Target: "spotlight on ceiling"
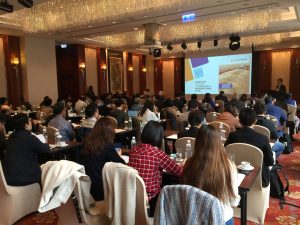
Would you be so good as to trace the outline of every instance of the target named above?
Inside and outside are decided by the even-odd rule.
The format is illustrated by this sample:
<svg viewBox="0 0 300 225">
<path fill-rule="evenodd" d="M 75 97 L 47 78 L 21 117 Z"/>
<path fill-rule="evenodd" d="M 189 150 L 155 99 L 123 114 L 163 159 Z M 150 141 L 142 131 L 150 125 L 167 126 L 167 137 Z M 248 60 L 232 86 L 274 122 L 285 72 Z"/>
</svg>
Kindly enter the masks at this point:
<svg viewBox="0 0 300 225">
<path fill-rule="evenodd" d="M 201 40 L 197 42 L 197 47 L 200 48 L 201 48 L 202 42 Z"/>
<path fill-rule="evenodd" d="M 27 8 L 31 8 L 33 5 L 33 1 L 31 0 L 18 0 L 19 3 L 23 5 L 23 6 Z"/>
<path fill-rule="evenodd" d="M 154 57 L 160 57 L 161 55 L 161 49 L 154 49 L 153 54 Z"/>
<path fill-rule="evenodd" d="M 173 48 L 171 44 L 170 42 L 167 46 L 167 48 L 170 52 L 171 50 L 172 52 Z"/>
<path fill-rule="evenodd" d="M 187 46 L 185 42 L 182 42 L 181 47 L 181 48 L 185 50 L 186 48 L 187 50 Z"/>
<path fill-rule="evenodd" d="M 240 40 L 241 40 L 240 36 L 236 35 L 231 35 L 229 39 L 230 39 L 229 48 L 230 49 L 234 51 L 240 48 Z"/>
<path fill-rule="evenodd" d="M 8 4 L 7 1 L 8 0 L 1 0 L 0 3 L 0 10 L 11 13 L 13 12 L 13 5 Z"/>
<path fill-rule="evenodd" d="M 214 39 L 213 43 L 215 47 L 218 46 L 218 40 L 216 39 Z"/>
</svg>

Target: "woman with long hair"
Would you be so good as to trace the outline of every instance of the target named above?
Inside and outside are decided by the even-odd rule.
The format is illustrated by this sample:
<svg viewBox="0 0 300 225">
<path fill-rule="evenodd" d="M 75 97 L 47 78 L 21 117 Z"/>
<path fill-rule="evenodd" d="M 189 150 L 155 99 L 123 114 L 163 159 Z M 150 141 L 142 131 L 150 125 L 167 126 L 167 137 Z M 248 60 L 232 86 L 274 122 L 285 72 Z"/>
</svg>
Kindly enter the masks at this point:
<svg viewBox="0 0 300 225">
<path fill-rule="evenodd" d="M 237 170 L 234 164 L 229 160 L 225 151 L 218 131 L 211 124 L 206 126 L 202 126 L 198 132 L 195 142 L 195 148 L 192 157 L 187 160 L 185 164 L 183 174 L 184 174 L 183 179 L 184 184 L 186 184 L 197 187 L 206 192 L 209 193 L 217 198 L 223 203 L 224 209 L 224 219 L 227 225 L 233 224 L 233 210 L 231 206 L 237 206 L 239 202 L 240 198 L 238 194 L 237 174 Z"/>
<path fill-rule="evenodd" d="M 91 187 L 91 193 L 96 201 L 103 200 L 104 198 L 103 186 L 102 177 L 102 170 L 106 162 L 114 162 L 125 163 L 123 159 L 119 155 L 114 146 L 114 142 L 115 134 L 114 129 L 116 128 L 110 118 L 106 117 L 103 117 L 98 120 L 89 134 L 85 140 L 84 145 L 82 157 L 82 163 L 85 167 L 86 174 L 90 177 L 92 182 Z"/>
<path fill-rule="evenodd" d="M 139 174 L 143 179 L 145 183 L 147 193 L 150 207 L 150 217 L 154 216 L 154 212 L 157 199 L 161 189 L 162 178 L 162 174 L 163 170 L 175 175 L 180 176 L 182 175 L 182 166 L 179 165 L 172 159 L 161 150 L 160 149 L 162 145 L 163 135 L 164 132 L 162 127 L 159 122 L 155 121 L 149 121 L 144 128 L 141 135 L 141 140 L 142 144 L 134 147 L 129 153 L 129 161 L 128 165 L 132 167 L 137 170 Z"/>
<path fill-rule="evenodd" d="M 148 100 L 146 100 L 142 108 L 139 113 L 139 116 L 142 117 L 142 121 L 145 125 L 149 120 L 157 121 L 159 120 L 155 112 L 156 112 L 154 103 L 152 101 Z"/>
</svg>

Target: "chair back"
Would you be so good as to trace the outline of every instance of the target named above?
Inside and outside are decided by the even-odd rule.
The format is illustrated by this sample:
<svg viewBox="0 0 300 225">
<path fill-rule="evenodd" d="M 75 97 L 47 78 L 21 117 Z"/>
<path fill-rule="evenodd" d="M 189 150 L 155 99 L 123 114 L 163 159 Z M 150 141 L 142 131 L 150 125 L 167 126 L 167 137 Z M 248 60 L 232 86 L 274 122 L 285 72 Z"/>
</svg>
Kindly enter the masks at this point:
<svg viewBox="0 0 300 225">
<path fill-rule="evenodd" d="M 56 128 L 51 126 L 47 126 L 46 131 L 47 129 L 48 143 L 51 144 L 55 144 L 55 133 L 59 130 Z"/>
<path fill-rule="evenodd" d="M 215 112 L 208 112 L 206 115 L 206 119 L 207 123 L 210 123 L 216 120 L 217 116 L 219 113 Z"/>
<path fill-rule="evenodd" d="M 192 152 L 194 152 L 195 140 L 195 138 L 189 137 L 184 137 L 177 139 L 175 142 L 175 148 L 177 153 L 182 153 L 183 157 L 185 157 L 184 155 L 186 147 L 187 141 L 190 140 L 191 144 Z"/>
<path fill-rule="evenodd" d="M 215 104 L 219 106 L 219 111 L 220 113 L 224 112 L 224 107 L 225 105 L 223 100 L 215 100 Z"/>
<path fill-rule="evenodd" d="M 269 142 L 270 140 L 270 132 L 266 127 L 259 125 L 254 125 L 254 131 L 256 131 L 256 132 L 261 134 L 267 137 Z"/>
<path fill-rule="evenodd" d="M 215 121 L 211 122 L 208 124 L 214 126 L 217 130 L 221 132 L 221 130 L 225 130 L 225 137 L 227 140 L 227 136 L 228 137 L 230 132 L 230 128 L 229 125 L 226 124 L 226 123 L 218 121 Z"/>
<path fill-rule="evenodd" d="M 197 224 L 206 225 L 216 225 L 225 224 L 223 216 L 223 208 L 221 202 L 217 198 L 206 192 L 205 192 L 198 188 L 187 185 L 167 185 L 161 190 L 156 206 L 154 220 L 154 225 L 169 224 L 176 225 L 182 224 L 191 225 Z"/>
<path fill-rule="evenodd" d="M 114 117 L 110 116 L 105 116 L 111 120 L 116 128 L 118 127 L 118 123 L 116 119 Z"/>
<path fill-rule="evenodd" d="M 289 104 L 287 104 L 288 110 L 287 116 L 287 120 L 290 121 L 294 122 L 296 118 L 297 107 Z"/>
</svg>

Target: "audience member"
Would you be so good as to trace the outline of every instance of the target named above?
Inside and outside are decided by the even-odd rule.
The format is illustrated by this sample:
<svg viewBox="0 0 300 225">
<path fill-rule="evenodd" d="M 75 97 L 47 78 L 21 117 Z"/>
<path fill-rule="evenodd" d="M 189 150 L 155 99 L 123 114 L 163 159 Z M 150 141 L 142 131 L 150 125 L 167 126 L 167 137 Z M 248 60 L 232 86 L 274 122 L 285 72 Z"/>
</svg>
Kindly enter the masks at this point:
<svg viewBox="0 0 300 225">
<path fill-rule="evenodd" d="M 40 104 L 41 108 L 43 106 L 51 106 L 52 102 L 52 100 L 49 96 L 45 96 L 43 100 Z"/>
<path fill-rule="evenodd" d="M 113 104 L 112 100 L 110 98 L 106 98 L 104 101 L 104 105 L 103 105 L 99 107 L 98 107 L 100 115 L 103 116 L 108 116 L 110 111 L 112 110 Z"/>
<path fill-rule="evenodd" d="M 86 95 L 89 99 L 93 100 L 96 96 L 93 89 L 93 86 L 89 86 L 88 90 L 86 94 Z"/>
<path fill-rule="evenodd" d="M 30 101 L 26 101 L 24 97 L 21 97 L 20 101 L 21 99 L 21 107 L 23 105 L 25 108 L 25 110 L 32 110 L 32 105 L 28 102 Z"/>
<path fill-rule="evenodd" d="M 268 96 L 265 98 L 266 108 L 267 109 L 266 113 L 275 117 L 276 117 L 277 121 L 277 123 L 279 126 L 283 124 L 283 122 L 287 120 L 287 116 L 285 115 L 280 107 L 274 105 L 275 101 L 276 103 L 276 98 L 270 97 L 272 96 Z M 280 135 L 281 137 L 283 133 L 281 131 Z"/>
<path fill-rule="evenodd" d="M 98 109 L 96 105 L 95 104 L 91 104 L 87 106 L 85 110 L 85 114 L 87 118 L 83 120 L 81 126 L 84 127 L 89 128 L 93 128 L 95 124 L 100 117 Z"/>
<path fill-rule="evenodd" d="M 269 166 L 273 166 L 274 162 L 272 151 L 267 137 L 254 131 L 253 126 L 256 121 L 256 113 L 254 109 L 248 107 L 241 110 L 239 114 L 239 120 L 243 128 L 234 132 L 230 133 L 224 145 L 225 146 L 234 143 L 246 143 L 254 146 L 258 148 L 262 151 L 263 155 L 262 178 L 262 187 L 268 187 L 270 180 L 270 173 Z"/>
<path fill-rule="evenodd" d="M 143 106 L 141 98 L 137 97 L 134 99 L 134 103 L 131 107 L 131 110 L 140 111 L 141 110 Z"/>
<path fill-rule="evenodd" d="M 163 128 L 158 121 L 149 121 L 143 129 L 141 136 L 141 140 L 142 144 L 134 147 L 129 153 L 129 161 L 128 165 L 132 167 L 138 171 L 140 176 L 142 177 L 145 183 L 146 189 L 148 195 L 148 199 L 150 207 L 150 216 L 154 216 L 155 205 L 159 194 L 161 189 L 162 177 L 162 171 L 164 170 L 175 175 L 180 176 L 182 173 L 182 167 L 178 164 L 160 149 L 162 145 L 163 135 Z"/>
<path fill-rule="evenodd" d="M 196 138 L 194 151 L 192 157 L 187 160 L 184 167 L 183 183 L 189 185 L 199 188 L 204 191 L 209 193 L 219 199 L 223 203 L 224 211 L 224 221 L 226 221 L 226 225 L 233 224 L 233 211 L 232 207 L 236 207 L 239 203 L 240 197 L 238 194 L 237 171 L 236 166 L 228 159 L 218 132 L 213 126 L 209 125 L 200 128 Z"/>
<path fill-rule="evenodd" d="M 102 176 L 102 170 L 106 162 L 117 162 L 125 164 L 124 160 L 120 156 L 116 150 L 113 143 L 115 136 L 114 128 L 115 130 L 114 123 L 107 117 L 101 117 L 96 123 L 89 135 L 85 140 L 84 145 L 82 157 L 81 156 L 82 163 L 85 167 L 86 174 L 90 177 L 92 183 L 90 191 L 93 197 L 97 201 L 104 200 L 104 196 Z"/>
<path fill-rule="evenodd" d="M 197 99 L 197 94 L 193 94 L 191 95 L 191 99 L 192 100 L 188 101 L 188 110 L 191 111 L 191 108 L 196 108 L 197 105 L 197 109 L 199 105 L 199 101 Z"/>
<path fill-rule="evenodd" d="M 212 98 L 211 97 L 210 93 L 206 93 L 204 96 L 203 101 L 202 99 L 202 103 L 206 103 L 211 105 L 210 106 L 215 110 L 213 111 L 216 111 L 216 107 L 214 102 Z"/>
<path fill-rule="evenodd" d="M 237 116 L 238 112 L 236 107 L 230 104 L 227 104 L 225 108 L 224 112 L 218 115 L 215 121 L 226 123 L 230 128 L 230 132 L 233 132 L 237 129 L 235 128 L 240 128 L 241 126 L 240 124 Z"/>
<path fill-rule="evenodd" d="M 109 111 L 108 115 L 113 117 L 117 120 L 118 126 L 119 127 L 124 127 L 125 121 L 127 117 L 127 113 L 125 113 L 125 111 L 127 108 L 127 107 L 123 100 L 119 99 L 118 98 L 115 102 L 115 105 L 116 107 L 110 111 Z"/>
<path fill-rule="evenodd" d="M 75 137 L 73 128 L 71 124 L 65 119 L 66 113 L 66 109 L 64 104 L 62 103 L 57 103 L 53 106 L 55 118 L 51 119 L 48 125 L 53 127 L 57 128 L 62 136 L 62 141 L 72 141 L 74 138 Z"/>
<path fill-rule="evenodd" d="M 86 101 L 86 97 L 82 95 L 75 104 L 75 111 L 78 113 L 80 113 L 84 111 L 87 106 L 88 105 Z"/>
<path fill-rule="evenodd" d="M 175 95 L 175 99 L 173 101 L 173 105 L 177 107 L 180 112 L 183 112 L 183 108 L 185 105 L 186 101 L 183 96 L 182 93 L 178 93 Z"/>
<path fill-rule="evenodd" d="M 201 126 L 204 119 L 204 113 L 200 110 L 194 110 L 190 112 L 188 116 L 188 121 L 191 127 L 190 126 L 189 130 L 186 130 L 183 132 L 178 133 L 178 138 L 185 137 L 192 137 L 196 138 L 198 131 Z"/>
<path fill-rule="evenodd" d="M 245 106 L 245 104 L 239 100 L 237 94 L 233 94 L 231 99 L 228 103 L 234 106 L 239 110 L 237 111 L 241 111 Z"/>
<path fill-rule="evenodd" d="M 286 93 L 286 98 L 285 103 L 293 106 L 297 107 L 297 103 L 296 102 L 292 97 L 292 93 Z"/>
<path fill-rule="evenodd" d="M 228 101 L 228 99 L 224 92 L 225 91 L 220 91 L 219 96 L 218 94 L 215 98 L 215 100 L 222 100 L 224 103 L 226 105 Z"/>
<path fill-rule="evenodd" d="M 146 100 L 143 106 L 143 107 L 139 113 L 140 118 L 141 116 L 142 123 L 146 124 L 149 121 L 154 120 L 152 121 L 157 121 L 159 120 L 157 116 L 156 117 L 156 112 L 155 107 L 152 101 L 148 100 Z"/>
<path fill-rule="evenodd" d="M 2 165 L 6 181 L 8 185 L 15 186 L 23 186 L 38 182 L 40 183 L 41 177 L 41 171 L 40 166 L 38 162 L 38 153 L 49 153 L 50 149 L 48 144 L 42 143 L 38 138 L 31 134 L 32 125 L 30 120 L 26 114 L 19 114 L 13 117 L 13 122 L 15 130 L 9 137 L 7 141 L 7 147 L 2 161 Z"/>
</svg>

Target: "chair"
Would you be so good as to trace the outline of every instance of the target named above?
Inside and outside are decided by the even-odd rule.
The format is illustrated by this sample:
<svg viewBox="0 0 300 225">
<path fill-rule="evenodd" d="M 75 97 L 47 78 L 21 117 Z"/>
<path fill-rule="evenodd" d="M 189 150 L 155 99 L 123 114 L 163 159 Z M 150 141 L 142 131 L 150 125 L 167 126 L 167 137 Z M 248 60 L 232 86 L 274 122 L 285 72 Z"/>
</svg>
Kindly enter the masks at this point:
<svg viewBox="0 0 300 225">
<path fill-rule="evenodd" d="M 269 207 L 270 185 L 267 187 L 262 187 L 262 176 L 260 171 L 257 177 L 248 193 L 247 204 L 247 219 L 255 223 L 264 224 L 265 215 L 268 207 Z M 254 146 L 248 144 L 242 143 L 229 144 L 231 145 L 226 146 L 226 152 L 235 155 L 235 164 L 239 164 L 243 161 L 248 161 L 254 166 L 258 166 L 262 169 L 263 159 L 263 155 L 262 151 L 258 148 Z M 240 208 L 234 208 L 234 217 L 240 217 Z"/>
<path fill-rule="evenodd" d="M 198 224 L 205 225 L 216 225 L 225 224 L 223 216 L 223 208 L 221 202 L 215 197 L 208 193 L 203 191 L 198 188 L 187 185 L 167 185 L 161 190 L 156 206 L 154 220 L 154 225 L 183 225 L 181 224 L 190 225 Z"/>
<path fill-rule="evenodd" d="M 47 126 L 46 131 L 47 129 L 48 143 L 51 144 L 55 144 L 55 133 L 58 132 L 58 129 L 54 127 L 50 126 Z"/>
<path fill-rule="evenodd" d="M 219 106 L 219 111 L 220 113 L 224 112 L 224 107 L 225 105 L 223 100 L 215 100 L 215 104 Z"/>
<path fill-rule="evenodd" d="M 288 109 L 287 116 L 287 121 L 291 122 L 289 123 L 294 123 L 294 126 L 292 125 L 293 129 L 294 128 L 294 132 L 292 133 L 293 132 L 289 132 L 293 134 L 296 133 L 297 133 L 297 129 L 298 123 L 296 123 L 297 119 L 299 120 L 296 115 L 297 111 L 297 107 L 289 104 L 287 104 Z"/>
<path fill-rule="evenodd" d="M 254 131 L 256 131 L 256 132 L 261 134 L 267 137 L 269 142 L 270 142 L 270 132 L 266 127 L 259 125 L 254 125 Z"/>
<path fill-rule="evenodd" d="M 184 137 L 177 139 L 175 142 L 175 148 L 177 153 L 185 153 L 186 146 L 187 140 L 190 140 L 192 149 L 193 152 L 194 150 L 195 142 L 195 138 L 189 137 Z M 183 155 L 184 157 L 184 154 Z"/>
<path fill-rule="evenodd" d="M 115 127 L 117 128 L 118 127 L 118 123 L 116 119 L 114 117 L 110 116 L 105 116 L 108 118 L 113 122 Z"/>
<path fill-rule="evenodd" d="M 210 112 L 206 114 L 206 119 L 207 123 L 210 123 L 216 120 L 217 116 L 219 113 L 214 112 Z"/>
<path fill-rule="evenodd" d="M 227 139 L 227 136 L 228 138 L 230 132 L 230 128 L 229 125 L 225 124 L 227 123 L 216 121 L 212 121 L 214 122 L 210 122 L 209 125 L 211 125 L 215 127 L 218 131 L 225 130 L 225 139 Z"/>
<path fill-rule="evenodd" d="M 33 212 L 37 211 L 41 195 L 40 185 L 36 183 L 29 185 L 16 187 L 7 185 L 3 171 L 1 161 L 0 164 L 0 225 L 10 225 L 14 223 L 23 217 Z"/>
<path fill-rule="evenodd" d="M 104 189 L 105 203 L 107 207 L 107 217 L 111 220 L 113 225 L 121 225 L 125 224 L 140 225 L 147 225 L 152 224 L 151 218 L 148 218 L 147 211 L 147 197 L 146 190 L 144 182 L 136 170 L 126 165 L 119 163 L 107 162 L 103 169 L 102 174 Z"/>
</svg>

